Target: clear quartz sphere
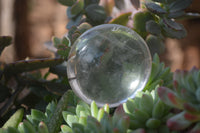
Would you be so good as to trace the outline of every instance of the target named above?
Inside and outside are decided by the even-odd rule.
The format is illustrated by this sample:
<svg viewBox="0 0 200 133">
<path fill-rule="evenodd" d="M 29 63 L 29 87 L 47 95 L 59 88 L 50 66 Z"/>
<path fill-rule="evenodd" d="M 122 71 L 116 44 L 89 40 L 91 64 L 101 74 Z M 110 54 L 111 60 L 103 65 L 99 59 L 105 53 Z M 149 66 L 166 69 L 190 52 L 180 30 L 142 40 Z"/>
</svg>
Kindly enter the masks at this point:
<svg viewBox="0 0 200 133">
<path fill-rule="evenodd" d="M 133 98 L 137 92 L 142 90 L 147 82 L 149 76 L 151 71 L 151 56 L 148 48 L 145 42 L 137 33 L 130 29 L 124 26 L 113 24 L 105 24 L 92 28 L 84 33 L 76 40 L 71 49 L 68 60 L 67 65 L 67 71 L 70 84 L 74 92 L 83 100 L 88 103 L 95 101 L 97 105 L 101 107 L 105 104 L 109 104 L 110 107 L 115 107 L 125 102 L 129 98 Z"/>
</svg>

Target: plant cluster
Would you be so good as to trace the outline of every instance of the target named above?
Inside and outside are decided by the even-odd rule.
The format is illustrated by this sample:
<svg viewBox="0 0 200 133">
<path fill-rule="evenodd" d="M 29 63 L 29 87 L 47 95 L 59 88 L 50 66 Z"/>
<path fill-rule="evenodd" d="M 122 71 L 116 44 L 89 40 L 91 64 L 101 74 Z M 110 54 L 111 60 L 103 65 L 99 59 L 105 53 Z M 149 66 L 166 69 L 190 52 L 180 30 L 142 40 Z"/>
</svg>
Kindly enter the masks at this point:
<svg viewBox="0 0 200 133">
<path fill-rule="evenodd" d="M 152 69 L 149 79 L 143 91 L 138 93 L 134 99 L 130 99 L 125 103 L 115 109 L 109 108 L 109 104 L 99 109 L 94 101 L 89 105 L 82 101 L 70 90 L 66 91 L 69 87 L 70 89 L 66 73 L 66 62 L 71 47 L 78 37 L 93 26 L 105 23 L 116 24 L 127 26 L 130 20 L 131 12 L 121 14 L 117 17 L 112 19 L 108 16 L 114 5 L 120 9 L 123 8 L 123 0 L 110 0 L 111 5 L 107 4 L 105 8 L 99 5 L 99 0 L 57 0 L 62 4 L 68 6 L 67 11 L 67 15 L 70 20 L 67 26 L 69 33 L 62 38 L 53 37 L 52 41 L 56 49 L 55 58 L 49 59 L 31 59 L 19 61 L 8 64 L 1 62 L 0 73 L 0 103 L 8 99 L 0 110 L 0 117 L 3 117 L 12 111 L 11 108 L 14 104 L 18 109 L 21 102 L 16 100 L 19 93 L 25 88 L 29 88 L 30 94 L 34 94 L 34 98 L 39 99 L 30 106 L 36 109 L 31 109 L 30 114 L 24 117 L 24 109 L 17 110 L 4 125 L 0 129 L 0 133 L 84 133 L 162 133 L 185 133 L 183 132 L 195 133 L 200 132 L 200 77 L 200 70 L 194 68 L 190 71 L 178 71 L 171 73 L 169 68 L 166 68 L 164 64 L 160 62 L 158 55 L 153 53 L 160 53 L 163 49 L 163 42 L 165 37 L 177 38 L 178 39 L 186 36 L 186 31 L 182 25 L 176 22 L 176 19 L 187 15 L 184 11 L 190 4 L 193 0 L 145 0 L 140 4 L 140 0 L 130 0 L 137 9 L 141 7 L 141 10 L 135 14 L 132 19 L 133 23 L 132 28 L 145 39 L 150 49 L 153 56 Z M 3 49 L 11 43 L 12 38 L 8 36 L 0 36 L 0 55 Z M 37 69 L 49 67 L 50 69 L 43 77 Z M 46 79 L 51 72 L 59 77 L 52 80 Z M 42 110 L 39 105 L 47 108 Z"/>
</svg>

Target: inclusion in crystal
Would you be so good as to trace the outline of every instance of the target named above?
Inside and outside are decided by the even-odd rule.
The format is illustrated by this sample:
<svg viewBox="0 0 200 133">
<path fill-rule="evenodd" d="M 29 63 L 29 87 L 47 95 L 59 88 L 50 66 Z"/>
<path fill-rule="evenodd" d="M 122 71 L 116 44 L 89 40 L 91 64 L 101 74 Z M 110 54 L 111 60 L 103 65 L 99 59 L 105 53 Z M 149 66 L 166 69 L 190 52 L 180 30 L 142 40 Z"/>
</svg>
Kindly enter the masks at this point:
<svg viewBox="0 0 200 133">
<path fill-rule="evenodd" d="M 127 101 L 128 98 L 133 98 L 137 92 L 143 89 L 147 81 L 151 71 L 151 56 L 148 48 L 144 40 L 135 32 L 133 30 L 126 27 L 114 24 L 106 24 L 97 26 L 87 31 L 80 36 L 75 42 L 72 46 L 69 56 L 67 64 L 67 71 L 70 84 L 74 92 L 83 100 L 88 103 L 95 101 L 100 107 L 108 103 L 110 107 L 115 107 Z"/>
</svg>

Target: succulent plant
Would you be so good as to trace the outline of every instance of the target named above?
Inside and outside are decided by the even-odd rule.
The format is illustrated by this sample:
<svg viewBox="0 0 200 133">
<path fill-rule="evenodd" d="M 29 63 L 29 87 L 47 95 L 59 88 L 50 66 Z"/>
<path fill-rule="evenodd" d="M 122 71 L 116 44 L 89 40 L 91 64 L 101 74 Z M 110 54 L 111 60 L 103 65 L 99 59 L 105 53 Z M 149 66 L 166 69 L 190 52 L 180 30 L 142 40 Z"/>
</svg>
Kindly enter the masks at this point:
<svg viewBox="0 0 200 133">
<path fill-rule="evenodd" d="M 168 87 L 172 87 L 173 83 L 172 81 L 172 77 L 173 75 L 171 71 L 170 73 L 170 69 L 169 67 L 165 67 L 165 66 L 163 62 L 161 63 L 158 55 L 156 54 L 155 54 L 152 61 L 152 67 L 151 74 L 147 83 L 144 89 L 142 90 L 145 91 L 147 90 L 150 91 L 155 89 L 157 85 L 167 86 Z"/>
<path fill-rule="evenodd" d="M 141 133 L 144 132 L 149 133 L 153 132 L 157 133 L 169 133 L 171 132 L 167 126 L 166 125 L 166 119 L 171 115 L 170 110 L 171 108 L 160 100 L 160 98 L 159 98 L 156 90 L 154 90 L 150 92 L 148 91 L 142 92 L 138 92 L 135 98 L 134 99 L 130 99 L 125 103 L 123 105 L 125 111 L 129 117 L 130 119 L 130 126 L 129 128 L 135 132 Z"/>
<path fill-rule="evenodd" d="M 167 124 L 170 129 L 177 130 L 181 130 L 185 129 L 189 127 L 192 128 L 191 133 L 195 132 L 200 132 L 200 128 L 198 122 L 200 122 L 200 95 L 200 70 L 194 67 L 189 71 L 185 71 L 177 70 L 174 74 L 173 81 L 174 79 L 174 85 L 171 89 L 166 87 L 159 87 L 158 89 L 158 93 L 161 100 L 168 105 L 174 108 L 176 108 L 178 113 L 167 120 Z"/>
</svg>

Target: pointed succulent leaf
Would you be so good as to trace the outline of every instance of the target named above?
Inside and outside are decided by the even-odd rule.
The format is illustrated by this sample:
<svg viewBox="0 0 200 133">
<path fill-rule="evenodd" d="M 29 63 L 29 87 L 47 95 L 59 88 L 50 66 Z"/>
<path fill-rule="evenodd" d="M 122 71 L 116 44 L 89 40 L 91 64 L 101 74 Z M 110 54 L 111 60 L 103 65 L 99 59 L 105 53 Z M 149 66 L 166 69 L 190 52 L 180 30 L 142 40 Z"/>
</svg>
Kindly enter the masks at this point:
<svg viewBox="0 0 200 133">
<path fill-rule="evenodd" d="M 46 118 L 45 114 L 42 112 L 38 110 L 34 109 L 31 110 L 31 115 L 33 120 L 42 121 L 44 121 Z"/>
<path fill-rule="evenodd" d="M 106 13 L 103 7 L 96 4 L 92 4 L 88 6 L 87 6 L 85 10 L 86 14 L 86 15 L 88 18 L 92 25 L 96 25 L 104 23 L 104 22 L 106 19 L 107 18 Z"/>
<path fill-rule="evenodd" d="M 146 121 L 146 126 L 149 128 L 154 129 L 159 127 L 161 123 L 161 121 L 159 119 L 151 118 Z"/>
<path fill-rule="evenodd" d="M 136 105 L 134 100 L 129 98 L 126 103 L 123 104 L 124 111 L 127 113 L 133 113 L 136 108 Z"/>
<path fill-rule="evenodd" d="M 117 24 L 126 26 L 129 20 L 129 16 L 130 17 L 132 13 L 130 12 L 126 13 L 124 13 L 113 19 L 108 23 L 113 24 Z"/>
<path fill-rule="evenodd" d="M 158 94 L 160 98 L 164 103 L 168 105 L 179 109 L 183 109 L 183 105 L 184 101 L 177 96 L 173 91 L 168 88 L 164 87 L 159 87 L 158 90 Z"/>
<path fill-rule="evenodd" d="M 72 130 L 76 131 L 76 130 L 80 132 L 81 133 L 85 132 L 84 131 L 84 126 L 81 124 L 77 123 L 73 123 L 72 126 Z"/>
<path fill-rule="evenodd" d="M 12 127 L 8 127 L 5 132 L 1 132 L 1 131 L 0 129 L 0 133 L 20 133 L 17 129 L 17 128 Z"/>
<path fill-rule="evenodd" d="M 62 133 L 73 133 L 72 129 L 68 126 L 66 125 L 61 125 L 61 129 Z"/>
<path fill-rule="evenodd" d="M 97 119 L 96 119 L 93 117 L 88 116 L 87 118 L 87 122 L 86 131 L 91 131 L 91 130 L 96 133 L 100 133 L 101 131 L 101 126 Z"/>
<path fill-rule="evenodd" d="M 191 122 L 187 120 L 186 120 L 184 116 L 185 112 L 182 112 L 174 116 L 169 119 L 168 118 L 167 125 L 168 127 L 173 130 L 182 130 L 188 127 L 193 123 Z"/>
<path fill-rule="evenodd" d="M 150 117 L 150 115 L 142 110 L 136 109 L 134 113 L 132 114 L 134 115 L 136 120 L 142 123 L 145 123 Z"/>
<path fill-rule="evenodd" d="M 152 20 L 150 20 L 146 22 L 146 30 L 150 33 L 156 35 L 160 35 L 161 33 L 161 29 L 159 25 L 159 24 Z"/>
<path fill-rule="evenodd" d="M 71 14 L 73 15 L 77 15 L 83 10 L 84 6 L 84 0 L 77 0 L 76 3 L 74 3 L 71 7 Z"/>
<path fill-rule="evenodd" d="M 44 122 L 40 122 L 38 128 L 38 133 L 49 133 L 48 129 L 45 123 Z"/>
<path fill-rule="evenodd" d="M 157 14 L 158 15 L 162 15 L 167 13 L 161 6 L 152 2 L 149 2 L 145 3 L 146 8 L 151 12 Z"/>
<path fill-rule="evenodd" d="M 152 114 L 153 118 L 160 119 L 166 114 L 164 114 L 165 108 L 166 104 L 165 106 L 164 103 L 160 100 L 158 100 L 156 104 L 155 102 L 152 112 Z"/>
<path fill-rule="evenodd" d="M 8 36 L 0 36 L 0 56 L 1 54 L 5 47 L 6 47 L 12 43 L 12 37 Z"/>
<path fill-rule="evenodd" d="M 151 95 L 143 94 L 143 95 L 140 102 L 139 108 L 144 111 L 150 115 L 152 114 L 153 104 L 153 99 Z"/>
<path fill-rule="evenodd" d="M 72 123 L 78 123 L 78 118 L 79 120 L 78 116 L 74 115 L 67 115 L 67 124 L 71 127 L 72 127 Z"/>
<path fill-rule="evenodd" d="M 87 117 L 80 117 L 78 123 L 85 125 L 87 125 Z"/>
<path fill-rule="evenodd" d="M 137 120 L 131 119 L 130 120 L 130 129 L 136 129 L 141 128 L 145 128 L 145 123 L 142 122 Z"/>
<path fill-rule="evenodd" d="M 192 122 L 196 122 L 200 120 L 200 115 L 199 114 L 195 114 L 186 112 L 184 114 L 185 119 L 191 121 Z"/>
<path fill-rule="evenodd" d="M 110 113 L 110 109 L 108 104 L 105 104 L 103 107 L 105 112 L 109 114 Z"/>
<path fill-rule="evenodd" d="M 23 123 L 21 122 L 18 127 L 18 130 L 23 133 L 36 133 L 36 131 L 32 124 L 26 120 L 24 120 Z"/>
<path fill-rule="evenodd" d="M 16 128 L 17 128 L 17 127 L 22 120 L 24 114 L 24 110 L 23 109 L 19 109 L 8 119 L 10 120 L 6 120 L 8 121 L 1 127 L 4 128 L 11 127 Z"/>
<path fill-rule="evenodd" d="M 102 121 L 100 120 L 102 119 L 104 115 L 104 111 L 102 107 L 101 109 L 99 109 L 97 117 L 97 118 L 98 121 Z"/>
<path fill-rule="evenodd" d="M 169 5 L 169 8 L 171 12 L 176 12 L 187 8 L 192 2 L 192 0 L 177 0 L 175 1 Z"/>
<path fill-rule="evenodd" d="M 59 0 L 57 1 L 63 5 L 68 6 L 72 6 L 75 2 L 75 0 Z"/>
<path fill-rule="evenodd" d="M 135 8 L 135 9 L 139 10 L 137 9 L 140 8 L 140 0 L 130 0 L 132 4 Z"/>
<path fill-rule="evenodd" d="M 184 103 L 184 109 L 189 112 L 191 113 L 198 114 L 200 113 L 200 105 L 191 103 Z"/>
<path fill-rule="evenodd" d="M 96 101 L 92 101 L 91 106 L 91 115 L 96 118 L 97 118 L 98 114 L 98 108 L 95 102 Z"/>
</svg>

